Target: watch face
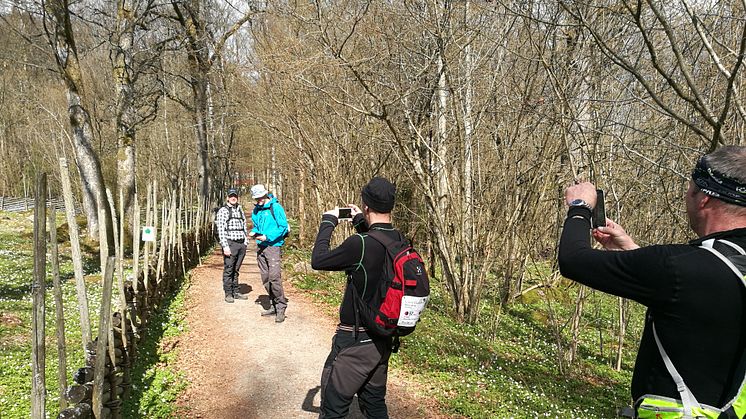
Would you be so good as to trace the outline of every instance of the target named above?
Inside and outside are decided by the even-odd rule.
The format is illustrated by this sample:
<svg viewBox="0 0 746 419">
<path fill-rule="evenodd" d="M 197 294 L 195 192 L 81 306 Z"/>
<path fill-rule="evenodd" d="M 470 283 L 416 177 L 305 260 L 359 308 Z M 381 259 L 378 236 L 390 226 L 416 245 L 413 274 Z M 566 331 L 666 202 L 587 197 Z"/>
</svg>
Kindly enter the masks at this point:
<svg viewBox="0 0 746 419">
<path fill-rule="evenodd" d="M 581 199 L 576 199 L 572 201 L 569 204 L 570 207 L 584 207 L 590 209 L 591 209 L 590 205 L 588 203 Z"/>
</svg>

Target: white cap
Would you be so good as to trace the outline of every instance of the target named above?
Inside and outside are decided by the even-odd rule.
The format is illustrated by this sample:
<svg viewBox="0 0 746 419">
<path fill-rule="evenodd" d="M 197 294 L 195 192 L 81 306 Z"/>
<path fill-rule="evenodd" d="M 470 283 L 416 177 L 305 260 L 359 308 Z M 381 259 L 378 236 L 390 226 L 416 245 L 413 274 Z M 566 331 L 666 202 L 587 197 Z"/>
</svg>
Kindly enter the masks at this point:
<svg viewBox="0 0 746 419">
<path fill-rule="evenodd" d="M 269 193 L 263 184 L 258 184 L 251 187 L 251 194 L 253 199 L 257 199 L 261 198 L 265 196 Z"/>
</svg>

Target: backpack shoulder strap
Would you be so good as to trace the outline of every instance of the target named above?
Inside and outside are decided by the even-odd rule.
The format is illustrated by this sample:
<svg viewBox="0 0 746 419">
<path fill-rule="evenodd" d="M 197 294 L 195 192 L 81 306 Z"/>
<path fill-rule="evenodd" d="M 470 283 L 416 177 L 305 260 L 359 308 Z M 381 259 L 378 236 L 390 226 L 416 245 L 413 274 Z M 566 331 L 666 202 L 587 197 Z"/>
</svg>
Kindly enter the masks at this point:
<svg viewBox="0 0 746 419">
<path fill-rule="evenodd" d="M 236 211 L 239 215 L 240 216 L 235 218 L 245 221 L 245 217 L 243 209 L 240 205 L 238 205 L 237 204 Z"/>
<path fill-rule="evenodd" d="M 369 230 L 366 234 L 383 245 L 386 249 L 386 250 L 390 252 L 393 246 L 398 242 L 404 241 L 404 239 L 400 232 L 397 231 L 399 237 L 398 241 L 391 238 L 379 231 L 373 230 Z"/>
<path fill-rule="evenodd" d="M 746 257 L 746 251 L 738 245 L 726 240 L 719 240 L 711 239 L 703 242 L 700 247 L 711 252 L 728 266 L 742 281 L 746 286 Z M 716 249 L 717 246 L 720 250 Z"/>
<path fill-rule="evenodd" d="M 279 228 L 279 224 L 276 217 L 274 210 L 274 205 L 272 202 L 269 207 L 269 210 L 273 219 Z"/>
<path fill-rule="evenodd" d="M 221 210 L 226 209 L 226 210 L 228 213 L 228 220 L 230 220 L 231 216 L 232 215 L 229 207 L 228 204 L 226 204 L 219 207 L 218 207 L 214 210 L 214 214 L 217 219 L 217 216 L 220 212 Z"/>
<path fill-rule="evenodd" d="M 275 221 L 276 224 L 277 222 L 276 217 L 274 212 L 273 203 L 270 203 L 269 210 L 272 216 L 272 217 Z"/>
<path fill-rule="evenodd" d="M 667 370 L 674 381 L 682 401 L 684 412 L 683 418 L 693 418 L 693 408 L 701 409 L 701 405 L 686 384 L 685 384 L 683 379 L 674 366 L 669 356 L 668 356 L 661 343 L 658 336 L 653 321 L 652 326 L 653 335 L 660 354 Z"/>
</svg>

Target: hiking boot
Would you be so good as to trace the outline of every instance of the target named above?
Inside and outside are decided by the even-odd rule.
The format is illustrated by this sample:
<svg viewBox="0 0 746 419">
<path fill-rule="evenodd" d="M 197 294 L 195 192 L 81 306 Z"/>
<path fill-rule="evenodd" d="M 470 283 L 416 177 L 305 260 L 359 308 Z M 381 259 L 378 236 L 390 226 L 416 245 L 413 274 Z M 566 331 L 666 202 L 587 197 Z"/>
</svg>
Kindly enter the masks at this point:
<svg viewBox="0 0 746 419">
<path fill-rule="evenodd" d="M 276 323 L 280 323 L 284 321 L 285 319 L 285 314 L 284 309 L 283 311 L 279 311 L 276 316 L 275 321 Z"/>
<path fill-rule="evenodd" d="M 247 300 L 248 298 L 246 295 L 236 292 L 233 294 L 234 299 L 239 300 Z"/>
<path fill-rule="evenodd" d="M 270 308 L 261 312 L 261 316 L 269 316 L 277 314 L 277 312 L 275 308 L 273 307 Z"/>
<path fill-rule="evenodd" d="M 226 294 L 225 297 L 225 302 L 229 303 L 233 303 L 234 302 L 234 298 L 233 295 L 229 294 Z"/>
</svg>

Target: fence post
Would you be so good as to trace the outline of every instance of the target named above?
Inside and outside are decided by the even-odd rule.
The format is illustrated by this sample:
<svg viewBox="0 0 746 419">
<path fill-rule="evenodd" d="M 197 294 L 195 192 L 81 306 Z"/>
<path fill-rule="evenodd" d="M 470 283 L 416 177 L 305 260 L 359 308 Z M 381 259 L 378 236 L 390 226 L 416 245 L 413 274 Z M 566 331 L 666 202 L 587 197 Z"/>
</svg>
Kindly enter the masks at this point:
<svg viewBox="0 0 746 419">
<path fill-rule="evenodd" d="M 24 194 L 24 201 L 23 199 L 24 205 L 24 210 L 27 211 L 28 211 L 28 200 L 29 198 L 27 184 L 26 179 L 24 174 L 23 178 Z"/>
<path fill-rule="evenodd" d="M 60 393 L 60 410 L 64 410 L 67 406 L 67 400 L 62 396 L 67 388 L 65 326 L 64 315 L 62 291 L 60 281 L 58 250 L 56 228 L 56 204 L 52 203 L 48 215 L 48 226 L 50 234 L 50 239 L 51 251 L 50 258 L 52 266 L 52 272 L 56 318 L 56 329 L 58 356 L 58 386 Z"/>
<path fill-rule="evenodd" d="M 46 207 L 45 202 L 46 198 L 47 180 L 46 173 L 41 173 L 37 179 L 35 202 L 33 238 L 34 242 L 34 267 L 33 272 L 34 276 L 32 290 L 32 302 L 33 306 L 32 317 L 32 334 L 33 338 L 32 351 L 32 401 L 31 415 L 32 419 L 44 419 L 46 410 L 45 347 L 45 288 L 46 266 Z"/>
<path fill-rule="evenodd" d="M 103 393 L 104 379 L 106 375 L 106 359 L 109 355 L 107 351 L 107 343 L 109 335 L 111 331 L 111 305 L 115 260 L 115 256 L 111 256 L 106 259 L 103 280 L 102 301 L 101 305 L 99 326 L 95 357 L 93 388 L 93 411 L 96 418 L 102 418 L 103 402 Z M 111 359 L 111 365 L 115 365 L 115 359 Z"/>
<path fill-rule="evenodd" d="M 144 292 L 143 307 L 137 309 L 141 314 L 141 320 L 146 312 L 147 314 L 147 309 L 151 292 L 149 284 L 150 266 L 150 241 L 144 242 L 143 257 L 143 282 Z M 149 183 L 147 191 L 145 217 L 145 226 L 153 226 L 151 213 L 152 185 Z M 138 235 L 139 234 L 139 227 L 138 230 Z"/>
<path fill-rule="evenodd" d="M 140 246 L 140 236 L 141 232 L 140 225 L 140 210 L 137 192 L 135 192 L 134 197 L 132 224 L 133 252 L 132 276 L 133 278 L 132 283 L 135 296 L 141 291 L 139 288 L 139 277 L 140 273 L 139 268 Z M 132 321 L 135 323 L 139 320 L 133 315 Z M 137 299 L 135 299 L 135 307 L 139 310 Z"/>
<path fill-rule="evenodd" d="M 78 226 L 75 216 L 75 209 L 72 190 L 67 163 L 65 158 L 59 159 L 61 185 L 62 185 L 64 204 L 69 233 L 76 288 L 80 319 L 81 330 L 82 346 L 84 353 L 89 342 L 91 342 L 91 327 L 84 276 Z"/>
<path fill-rule="evenodd" d="M 152 217 L 153 225 L 156 229 L 157 234 L 163 234 L 162 228 L 159 226 L 158 201 L 158 184 L 156 179 L 153 182 L 152 210 L 153 218 Z M 154 263 L 157 259 L 158 249 L 157 240 L 157 236 L 155 241 L 153 242 L 152 249 L 152 253 L 151 257 Z"/>
<path fill-rule="evenodd" d="M 119 194 L 119 230 L 118 263 L 118 283 L 121 301 L 120 302 L 121 323 L 120 334 L 122 345 L 122 357 L 123 383 L 130 384 L 130 363 L 131 355 L 128 350 L 130 346 L 128 335 L 128 327 L 129 325 L 127 307 L 128 309 L 127 298 L 127 294 L 125 290 L 124 269 L 125 228 L 126 221 L 125 213 L 123 192 L 120 187 Z M 112 397 L 115 393 L 116 392 L 112 392 Z"/>
</svg>

